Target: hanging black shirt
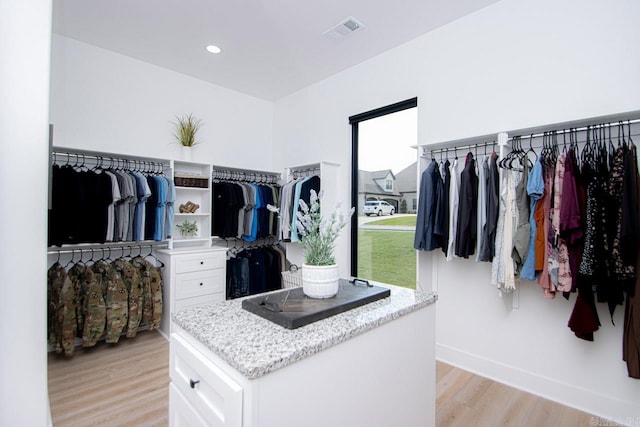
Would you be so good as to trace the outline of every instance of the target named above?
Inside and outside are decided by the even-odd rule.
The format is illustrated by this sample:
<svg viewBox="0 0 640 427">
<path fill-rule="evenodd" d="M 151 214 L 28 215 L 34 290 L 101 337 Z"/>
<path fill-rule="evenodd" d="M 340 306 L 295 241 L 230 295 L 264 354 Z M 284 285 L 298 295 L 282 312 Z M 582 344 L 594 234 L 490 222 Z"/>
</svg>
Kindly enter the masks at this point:
<svg viewBox="0 0 640 427">
<path fill-rule="evenodd" d="M 458 219 L 458 230 L 456 235 L 455 250 L 455 255 L 460 257 L 467 258 L 474 253 L 476 244 L 477 234 L 477 207 L 478 179 L 475 170 L 475 161 L 469 153 L 467 160 L 466 165 L 461 174 Z"/>
</svg>

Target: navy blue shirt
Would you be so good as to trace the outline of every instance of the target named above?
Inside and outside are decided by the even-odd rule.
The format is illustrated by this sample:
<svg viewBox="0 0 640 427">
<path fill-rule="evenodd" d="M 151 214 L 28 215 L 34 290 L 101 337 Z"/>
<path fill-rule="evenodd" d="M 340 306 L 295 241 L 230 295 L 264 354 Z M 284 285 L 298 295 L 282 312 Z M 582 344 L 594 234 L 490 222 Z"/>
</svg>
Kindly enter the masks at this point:
<svg viewBox="0 0 640 427">
<path fill-rule="evenodd" d="M 443 200 L 441 195 L 443 184 L 438 168 L 437 162 L 434 159 L 423 173 L 421 178 L 417 219 L 415 236 L 414 241 L 414 248 L 416 249 L 429 251 L 437 248 L 442 247 L 442 239 L 437 236 L 434 232 L 436 217 L 437 200 Z"/>
</svg>

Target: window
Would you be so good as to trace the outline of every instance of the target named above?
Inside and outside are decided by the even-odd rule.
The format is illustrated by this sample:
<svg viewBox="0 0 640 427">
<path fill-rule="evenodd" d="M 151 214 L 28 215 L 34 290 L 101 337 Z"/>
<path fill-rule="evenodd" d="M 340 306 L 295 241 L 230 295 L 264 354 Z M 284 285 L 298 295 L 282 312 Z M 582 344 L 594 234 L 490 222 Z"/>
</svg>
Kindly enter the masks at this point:
<svg viewBox="0 0 640 427">
<path fill-rule="evenodd" d="M 417 211 L 417 200 L 418 199 L 414 198 L 412 200 L 412 209 L 413 211 Z"/>
<path fill-rule="evenodd" d="M 416 255 L 413 247 L 414 231 L 405 226 L 415 227 L 416 214 L 398 216 L 399 202 L 389 192 L 416 192 L 415 188 L 406 188 L 416 176 L 416 149 L 411 147 L 417 145 L 417 97 L 408 100 L 350 117 L 349 122 L 352 126 L 352 204 L 358 213 L 352 217 L 351 236 L 351 276 L 412 288 L 416 287 Z M 391 203 L 380 200 L 370 203 L 367 198 L 388 199 Z"/>
</svg>

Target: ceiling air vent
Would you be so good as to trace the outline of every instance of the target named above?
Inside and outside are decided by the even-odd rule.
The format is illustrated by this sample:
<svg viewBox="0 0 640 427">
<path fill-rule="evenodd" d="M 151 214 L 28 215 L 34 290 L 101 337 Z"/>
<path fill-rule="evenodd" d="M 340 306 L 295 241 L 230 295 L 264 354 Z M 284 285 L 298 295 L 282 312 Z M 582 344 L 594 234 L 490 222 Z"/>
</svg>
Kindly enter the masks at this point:
<svg viewBox="0 0 640 427">
<path fill-rule="evenodd" d="M 341 39 L 355 32 L 364 28 L 364 25 L 352 17 L 349 17 L 344 20 L 334 27 L 326 31 L 324 34 L 326 36 L 333 39 Z"/>
</svg>

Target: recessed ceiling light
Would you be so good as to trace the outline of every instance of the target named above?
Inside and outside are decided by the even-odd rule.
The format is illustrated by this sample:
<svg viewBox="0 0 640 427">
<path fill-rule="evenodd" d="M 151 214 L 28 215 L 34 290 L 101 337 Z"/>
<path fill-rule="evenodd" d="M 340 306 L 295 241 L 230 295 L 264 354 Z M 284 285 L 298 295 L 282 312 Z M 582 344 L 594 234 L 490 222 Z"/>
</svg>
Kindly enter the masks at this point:
<svg viewBox="0 0 640 427">
<path fill-rule="evenodd" d="M 221 52 L 221 49 L 217 46 L 213 45 L 209 45 L 205 47 L 208 52 L 216 54 Z"/>
</svg>

